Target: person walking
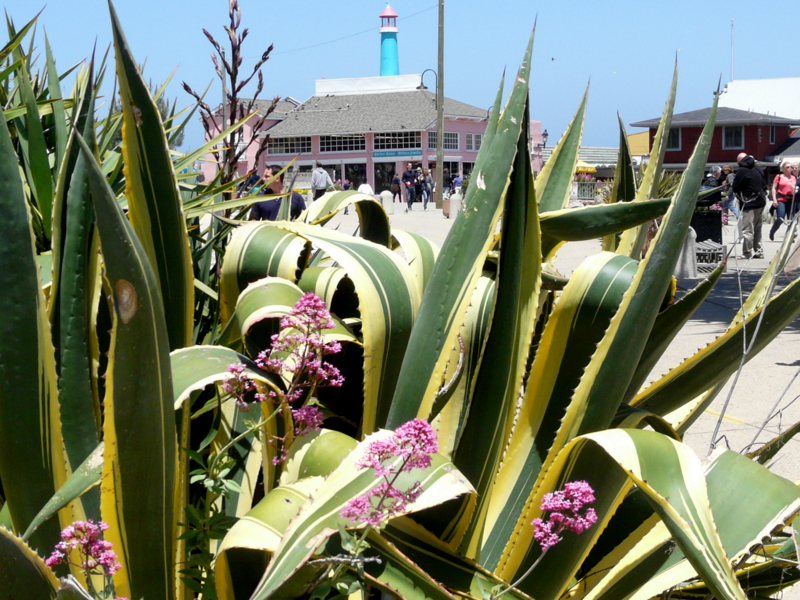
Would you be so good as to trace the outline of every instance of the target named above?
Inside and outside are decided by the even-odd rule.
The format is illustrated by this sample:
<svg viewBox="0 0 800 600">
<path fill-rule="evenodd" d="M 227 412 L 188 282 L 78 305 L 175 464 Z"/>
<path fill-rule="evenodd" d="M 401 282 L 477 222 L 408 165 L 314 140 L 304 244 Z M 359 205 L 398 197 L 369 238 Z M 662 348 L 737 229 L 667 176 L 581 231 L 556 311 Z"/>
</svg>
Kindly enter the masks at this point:
<svg viewBox="0 0 800 600">
<path fill-rule="evenodd" d="M 432 177 L 428 168 L 423 168 L 422 175 L 424 204 L 423 209 L 426 210 L 427 208 L 427 204 L 431 198 L 433 187 L 433 181 Z"/>
<path fill-rule="evenodd" d="M 401 189 L 402 184 L 399 173 L 395 173 L 391 185 L 392 201 L 402 202 Z"/>
<path fill-rule="evenodd" d="M 256 203 L 251 210 L 250 220 L 266 220 L 273 221 L 277 220 L 282 201 L 282 197 L 278 197 Z M 290 198 L 291 203 L 290 208 L 290 218 L 293 220 L 297 219 L 306 207 L 303 198 L 298 192 L 292 191 Z M 268 194 L 281 195 L 285 194 L 284 185 L 284 178 L 285 172 L 283 172 L 272 181 L 269 187 L 264 189 L 263 193 Z M 264 170 L 270 173 L 269 178 L 274 173 L 280 172 L 281 168 L 279 165 L 271 165 Z"/>
<path fill-rule="evenodd" d="M 407 163 L 407 167 L 402 176 L 402 182 L 406 190 L 407 208 L 405 212 L 412 210 L 412 205 L 415 200 L 416 193 L 417 173 L 413 168 L 413 166 L 411 162 Z"/>
<path fill-rule="evenodd" d="M 776 216 L 769 233 L 769 239 L 774 242 L 774 237 L 780 226 L 784 221 L 788 222 L 794 216 L 792 212 L 794 205 L 794 199 L 797 182 L 794 172 L 794 166 L 791 162 L 784 160 L 781 165 L 781 173 L 774 178 L 771 190 L 771 194 L 772 206 L 775 208 Z"/>
<path fill-rule="evenodd" d="M 722 169 L 724 178 L 723 191 L 725 198 L 722 205 L 724 210 L 730 210 L 738 220 L 740 215 L 736 202 L 735 196 L 732 188 L 732 184 L 735 176 L 733 171 L 733 167 L 729 164 L 725 164 Z"/>
<path fill-rule="evenodd" d="M 758 258 L 764 258 L 761 240 L 763 210 L 766 205 L 765 178 L 763 173 L 756 165 L 754 157 L 745 153 L 740 153 L 737 157 L 739 168 L 735 175 L 732 186 L 740 201 L 741 215 L 740 219 L 743 251 L 737 258 L 743 259 Z"/>
<path fill-rule="evenodd" d="M 324 170 L 319 162 L 315 162 L 315 168 L 312 174 L 311 183 L 312 199 L 315 200 L 322 196 L 327 190 L 329 188 L 333 187 L 333 182 L 329 174 Z"/>
</svg>

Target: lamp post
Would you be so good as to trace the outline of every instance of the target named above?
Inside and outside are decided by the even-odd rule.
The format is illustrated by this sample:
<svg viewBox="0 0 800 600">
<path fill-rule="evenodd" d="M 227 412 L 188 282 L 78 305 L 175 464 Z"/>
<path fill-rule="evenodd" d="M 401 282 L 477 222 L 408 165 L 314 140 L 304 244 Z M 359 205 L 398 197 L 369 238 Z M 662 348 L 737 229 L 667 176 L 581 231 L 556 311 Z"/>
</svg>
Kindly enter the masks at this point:
<svg viewBox="0 0 800 600">
<path fill-rule="evenodd" d="M 419 90 L 425 90 L 429 89 L 424 85 L 424 75 L 428 72 L 432 72 L 435 78 L 437 92 L 435 102 L 437 113 L 437 120 L 436 169 L 436 182 L 435 205 L 437 209 L 442 209 L 442 202 L 444 181 L 443 172 L 443 141 L 444 137 L 443 116 L 443 95 L 440 77 L 434 69 L 427 69 L 422 72 L 420 84 L 417 88 Z"/>
<path fill-rule="evenodd" d="M 533 150 L 533 160 L 535 164 L 533 165 L 534 171 L 538 173 L 542 169 L 543 165 L 543 150 L 546 146 L 549 135 L 545 128 L 540 137 L 542 142 L 534 145 Z"/>
</svg>

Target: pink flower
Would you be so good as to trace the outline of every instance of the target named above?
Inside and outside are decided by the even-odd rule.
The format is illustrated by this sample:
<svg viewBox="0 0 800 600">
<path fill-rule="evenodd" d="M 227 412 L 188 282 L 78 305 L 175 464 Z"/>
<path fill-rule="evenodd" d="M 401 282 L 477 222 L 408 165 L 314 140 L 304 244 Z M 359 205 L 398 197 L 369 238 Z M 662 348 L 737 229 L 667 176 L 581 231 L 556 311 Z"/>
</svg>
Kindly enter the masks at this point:
<svg viewBox="0 0 800 600">
<path fill-rule="evenodd" d="M 595 501 L 594 491 L 586 481 L 575 481 L 566 483 L 563 490 L 545 494 L 541 502 L 540 508 L 545 513 L 549 513 L 546 520 L 541 518 L 534 519 L 532 523 L 535 529 L 534 538 L 545 552 L 561 540 L 561 534 L 565 529 L 578 534 L 582 533 L 591 527 L 598 519 L 594 508 L 587 508 L 581 513 L 585 506 Z"/>
<path fill-rule="evenodd" d="M 232 396 L 237 406 L 243 411 L 249 411 L 256 403 L 249 401 L 247 397 L 248 393 L 255 389 L 255 383 L 249 376 L 246 371 L 246 366 L 242 363 L 236 363 L 229 365 L 227 371 L 228 377 L 220 385 L 221 389 Z M 260 402 L 260 393 L 254 396 L 256 402 Z"/>
<path fill-rule="evenodd" d="M 296 410 L 292 410 L 292 414 L 295 427 L 295 436 L 300 437 L 311 431 L 319 430 L 323 422 L 323 416 L 320 410 L 314 406 L 306 405 Z"/>
<path fill-rule="evenodd" d="M 102 532 L 107 530 L 108 526 L 105 522 L 101 521 L 96 524 L 91 519 L 87 521 L 76 521 L 62 530 L 60 537 L 62 541 L 57 544 L 52 554 L 44 562 L 51 567 L 60 564 L 69 564 L 69 552 L 77 550 L 81 559 L 79 566 L 86 572 L 94 571 L 98 567 L 102 567 L 106 574 L 110 576 L 117 572 L 121 567 L 119 562 L 110 542 L 100 539 Z"/>
<path fill-rule="evenodd" d="M 415 419 L 399 427 L 391 436 L 371 441 L 364 454 L 356 462 L 357 467 L 363 469 L 373 469 L 377 478 L 384 480 L 366 494 L 351 499 L 340 513 L 343 518 L 349 519 L 351 523 L 364 523 L 378 527 L 382 521 L 403 513 L 423 492 L 423 487 L 419 481 L 414 482 L 409 488 L 402 490 L 395 485 L 400 474 L 415 469 L 426 469 L 431 465 L 431 453 L 438 452 L 438 445 L 435 432 L 427 421 Z"/>
</svg>

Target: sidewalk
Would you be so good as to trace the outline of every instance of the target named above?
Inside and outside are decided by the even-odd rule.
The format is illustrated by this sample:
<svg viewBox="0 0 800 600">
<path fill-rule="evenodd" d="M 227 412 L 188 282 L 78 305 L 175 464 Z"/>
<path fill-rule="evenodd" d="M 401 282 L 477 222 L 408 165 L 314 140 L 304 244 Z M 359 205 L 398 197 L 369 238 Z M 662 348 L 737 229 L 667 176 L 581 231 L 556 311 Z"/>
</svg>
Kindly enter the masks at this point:
<svg viewBox="0 0 800 600">
<path fill-rule="evenodd" d="M 727 447 L 738 452 L 749 445 L 772 406 L 781 395 L 800 366 L 800 320 L 795 319 L 771 344 L 744 366 L 720 425 L 717 447 Z M 779 248 L 786 230 L 785 226 L 781 227 L 774 242 L 768 241 L 769 224 L 763 224 L 764 259 L 736 260 L 735 255 L 741 252 L 741 243 L 731 252 L 727 270 L 705 302 L 686 325 L 653 370 L 650 381 L 654 380 L 723 333 L 740 307 L 740 290 L 745 297 L 753 287 Z M 441 246 L 454 220 L 445 218 L 431 203 L 425 212 L 419 203 L 407 214 L 403 212 L 405 204 L 395 203 L 390 220 L 392 227 L 411 231 L 422 235 Z M 704 460 L 708 453 L 712 434 L 733 381 L 733 376 L 720 394 L 685 436 L 685 440 Z M 778 417 L 771 420 L 756 442 L 763 443 L 800 420 L 800 402 L 792 403 L 800 394 L 800 377 L 788 391 L 780 404 L 785 407 Z M 559 252 L 557 266 L 564 275 L 572 273 L 585 257 L 600 251 L 599 239 L 585 242 L 565 244 Z M 771 467 L 774 472 L 793 480 L 800 480 L 800 439 L 794 439 L 782 450 Z M 730 252 L 737 235 L 735 223 L 724 227 L 723 240 Z M 342 222 L 344 231 L 354 231 L 358 222 L 352 210 L 349 216 L 335 217 Z M 678 281 L 679 295 L 697 285 L 703 279 Z M 788 283 L 786 276 L 781 276 L 776 283 L 774 295 Z"/>
</svg>

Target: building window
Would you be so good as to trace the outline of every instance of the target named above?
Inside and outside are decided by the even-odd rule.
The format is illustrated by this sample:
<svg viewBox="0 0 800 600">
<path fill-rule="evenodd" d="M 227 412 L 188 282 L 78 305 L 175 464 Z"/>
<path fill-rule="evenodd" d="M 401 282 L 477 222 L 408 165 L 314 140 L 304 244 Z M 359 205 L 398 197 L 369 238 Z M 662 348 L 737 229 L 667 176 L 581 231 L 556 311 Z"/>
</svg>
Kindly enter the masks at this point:
<svg viewBox="0 0 800 600">
<path fill-rule="evenodd" d="M 437 131 L 428 131 L 428 150 L 437 150 Z"/>
<path fill-rule="evenodd" d="M 725 126 L 723 129 L 723 149 L 729 150 L 738 149 L 744 149 L 744 130 L 743 126 Z"/>
<path fill-rule="evenodd" d="M 776 126 L 772 125 L 774 126 L 770 126 L 769 131 L 769 141 L 770 145 L 774 145 L 776 142 Z"/>
<path fill-rule="evenodd" d="M 320 153 L 331 152 L 364 151 L 366 148 L 365 135 L 342 135 L 320 136 Z"/>
<path fill-rule="evenodd" d="M 459 150 L 459 137 L 458 133 L 452 132 L 445 132 L 443 142 L 443 150 Z"/>
<path fill-rule="evenodd" d="M 475 163 L 471 162 L 463 162 L 462 165 L 462 169 L 464 177 L 470 176 L 473 171 Z"/>
<path fill-rule="evenodd" d="M 421 148 L 421 132 L 404 131 L 404 132 L 374 133 L 374 150 L 380 150 L 407 149 L 414 149 Z"/>
<path fill-rule="evenodd" d="M 300 137 L 271 138 L 268 143 L 268 152 L 270 155 L 289 154 L 311 153 L 311 136 L 303 136 Z"/>
<path fill-rule="evenodd" d="M 466 151 L 479 151 L 481 146 L 482 140 L 482 134 L 466 133 Z"/>
<path fill-rule="evenodd" d="M 669 151 L 677 151 L 681 150 L 681 128 L 671 128 L 667 139 L 666 150 Z"/>
</svg>

